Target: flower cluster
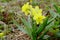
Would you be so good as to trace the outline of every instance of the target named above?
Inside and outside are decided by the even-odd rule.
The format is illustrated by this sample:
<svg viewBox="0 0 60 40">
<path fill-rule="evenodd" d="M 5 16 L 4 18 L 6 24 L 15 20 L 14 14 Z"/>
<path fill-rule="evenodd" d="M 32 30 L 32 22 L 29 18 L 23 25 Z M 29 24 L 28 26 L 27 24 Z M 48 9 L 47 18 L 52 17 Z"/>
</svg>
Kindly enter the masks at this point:
<svg viewBox="0 0 60 40">
<path fill-rule="evenodd" d="M 39 9 L 38 5 L 37 7 L 36 5 L 33 9 L 32 5 L 29 5 L 29 3 L 27 3 L 22 6 L 22 11 L 25 12 L 25 16 L 26 15 L 30 14 L 36 22 L 37 24 L 42 23 L 43 23 L 43 19 L 45 19 L 45 17 L 46 16 L 42 15 L 42 9 Z"/>
</svg>

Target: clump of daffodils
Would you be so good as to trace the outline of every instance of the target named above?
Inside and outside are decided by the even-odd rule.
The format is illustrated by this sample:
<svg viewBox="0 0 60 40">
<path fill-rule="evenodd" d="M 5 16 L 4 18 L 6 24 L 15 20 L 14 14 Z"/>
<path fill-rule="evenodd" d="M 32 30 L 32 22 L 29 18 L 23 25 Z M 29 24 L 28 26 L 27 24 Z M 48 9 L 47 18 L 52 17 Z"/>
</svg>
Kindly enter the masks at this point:
<svg viewBox="0 0 60 40">
<path fill-rule="evenodd" d="M 37 7 L 36 5 L 34 9 L 31 4 L 30 6 L 29 3 L 27 3 L 22 6 L 22 11 L 26 14 L 24 15 L 29 15 L 30 14 L 33 18 L 33 20 L 35 20 L 37 24 L 42 23 L 43 23 L 43 19 L 45 19 L 45 17 L 46 16 L 42 15 L 42 9 L 39 9 L 38 5 Z"/>
</svg>

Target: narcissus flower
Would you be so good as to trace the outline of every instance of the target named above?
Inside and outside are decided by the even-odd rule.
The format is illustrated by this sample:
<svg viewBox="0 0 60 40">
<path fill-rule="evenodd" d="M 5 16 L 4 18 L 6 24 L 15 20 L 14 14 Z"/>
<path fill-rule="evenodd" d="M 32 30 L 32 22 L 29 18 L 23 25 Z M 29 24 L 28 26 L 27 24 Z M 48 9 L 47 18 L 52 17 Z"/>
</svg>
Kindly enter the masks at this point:
<svg viewBox="0 0 60 40">
<path fill-rule="evenodd" d="M 42 15 L 42 9 L 38 9 L 40 8 L 37 6 L 35 8 L 31 8 L 31 13 L 33 16 L 34 21 L 35 20 L 37 24 L 42 23 L 43 23 L 43 19 L 45 19 L 45 16 Z"/>
<path fill-rule="evenodd" d="M 35 15 L 34 15 L 33 19 L 35 20 L 37 24 L 42 23 L 43 23 L 43 19 L 45 19 L 45 16 L 41 15 L 37 15 L 39 14 Z"/>
<path fill-rule="evenodd" d="M 42 15 L 42 9 L 38 9 L 40 8 L 37 6 L 35 6 L 35 9 L 38 14 Z"/>
<path fill-rule="evenodd" d="M 34 8 L 29 8 L 31 9 L 30 12 L 31 10 L 31 15 L 33 15 L 37 14 L 42 15 L 42 9 L 38 9 L 40 8 L 37 6 Z"/>
<path fill-rule="evenodd" d="M 31 7 L 33 6 L 29 5 L 29 2 L 28 2 L 22 6 L 22 11 L 25 12 L 25 15 L 28 15 L 30 11 L 29 12 L 30 8 Z"/>
<path fill-rule="evenodd" d="M 34 8 L 30 8 L 31 10 L 30 9 L 31 13 L 30 13 L 32 16 L 36 14 L 36 12 Z"/>
</svg>

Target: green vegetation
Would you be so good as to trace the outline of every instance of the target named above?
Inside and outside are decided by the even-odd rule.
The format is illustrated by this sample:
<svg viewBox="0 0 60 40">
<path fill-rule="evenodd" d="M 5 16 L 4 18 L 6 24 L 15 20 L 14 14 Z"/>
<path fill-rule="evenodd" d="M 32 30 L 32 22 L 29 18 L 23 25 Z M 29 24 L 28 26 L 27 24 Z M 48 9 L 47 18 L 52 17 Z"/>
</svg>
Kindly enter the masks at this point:
<svg viewBox="0 0 60 40">
<path fill-rule="evenodd" d="M 60 40 L 60 1 L 58 0 L 0 0 L 0 39 L 3 40 L 8 40 L 10 39 L 6 39 L 7 36 L 14 33 L 15 35 L 16 30 L 18 30 L 17 33 L 21 32 L 20 31 L 27 35 L 29 35 L 27 36 L 31 39 L 28 39 L 28 40 L 32 39 L 30 40 Z M 13 36 L 12 39 L 11 40 L 15 40 L 13 38 L 14 38 Z M 25 4 L 28 2 L 29 2 L 29 4 Z M 20 35 L 19 33 L 17 36 Z M 17 37 L 16 39 L 18 40 Z"/>
</svg>

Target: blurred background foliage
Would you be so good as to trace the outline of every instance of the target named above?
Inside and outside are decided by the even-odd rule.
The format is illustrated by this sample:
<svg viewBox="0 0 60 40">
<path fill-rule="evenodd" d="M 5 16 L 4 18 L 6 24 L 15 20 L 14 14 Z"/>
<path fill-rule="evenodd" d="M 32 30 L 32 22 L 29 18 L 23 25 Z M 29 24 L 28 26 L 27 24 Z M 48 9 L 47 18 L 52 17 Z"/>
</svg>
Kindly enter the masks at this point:
<svg viewBox="0 0 60 40">
<path fill-rule="evenodd" d="M 19 30 L 18 27 L 17 28 L 13 22 L 13 19 L 17 21 L 19 24 L 23 26 L 23 23 L 21 22 L 20 15 L 22 15 L 21 18 L 22 16 L 25 17 L 27 20 L 27 17 L 22 13 L 21 9 L 22 5 L 26 3 L 27 2 L 29 2 L 29 0 L 0 0 L 0 34 L 2 32 L 6 34 L 4 34 L 6 38 L 7 34 L 8 35 L 13 33 L 14 32 L 16 31 L 14 30 Z M 43 8 L 43 13 L 44 15 L 50 17 L 48 18 L 52 20 L 49 20 L 49 21 L 53 20 L 54 24 L 52 28 L 51 27 L 47 33 L 46 35 L 45 33 L 45 37 L 44 35 L 43 39 L 56 40 L 54 39 L 59 40 L 60 40 L 60 0 L 34 0 L 31 2 L 29 3 L 34 6 L 38 5 L 42 10 Z M 1 25 L 1 23 L 2 23 L 2 24 Z M 5 25 L 7 26 L 4 26 Z M 6 28 L 5 29 L 5 27 L 6 27 Z M 20 31 L 18 31 L 18 32 L 19 32 Z"/>
</svg>

